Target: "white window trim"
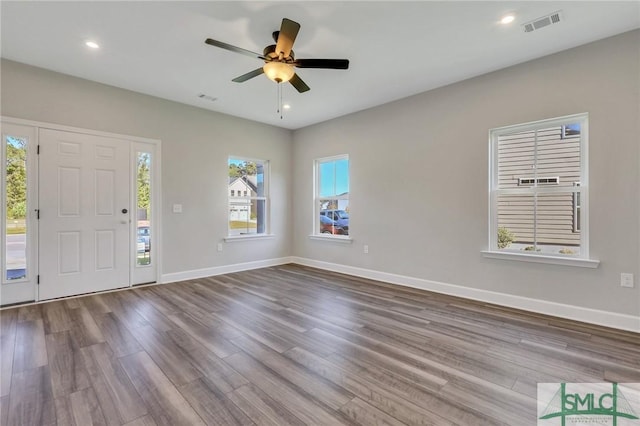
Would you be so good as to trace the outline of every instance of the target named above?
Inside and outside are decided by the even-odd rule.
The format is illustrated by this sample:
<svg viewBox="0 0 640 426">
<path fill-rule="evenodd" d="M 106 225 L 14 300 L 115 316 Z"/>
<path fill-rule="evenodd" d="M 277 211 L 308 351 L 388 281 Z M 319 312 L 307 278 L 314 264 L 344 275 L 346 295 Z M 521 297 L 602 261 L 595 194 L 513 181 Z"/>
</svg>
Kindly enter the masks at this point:
<svg viewBox="0 0 640 426">
<path fill-rule="evenodd" d="M 268 239 L 275 237 L 271 234 L 270 211 L 270 168 L 270 160 L 259 159 L 236 155 L 229 155 L 226 164 L 228 170 L 230 159 L 241 160 L 247 162 L 259 162 L 263 163 L 264 187 L 264 196 L 260 197 L 249 197 L 231 196 L 228 188 L 229 184 L 228 173 L 226 174 L 227 178 L 226 186 L 227 202 L 227 235 L 223 238 L 225 242 L 232 242 L 245 240 Z M 265 201 L 265 232 L 260 234 L 230 235 L 229 218 L 229 211 L 232 201 L 245 200 L 261 200 Z"/>
<path fill-rule="evenodd" d="M 225 242 L 237 242 L 241 241 L 260 240 L 269 240 L 275 238 L 275 234 L 247 234 L 249 235 L 228 236 L 223 238 Z"/>
<path fill-rule="evenodd" d="M 310 234 L 308 239 L 319 241 L 344 244 L 351 244 L 354 240 L 349 236 L 342 235 L 320 234 Z"/>
<path fill-rule="evenodd" d="M 588 178 L 588 155 L 589 125 L 588 113 L 581 113 L 550 119 L 531 122 L 491 129 L 489 133 L 489 237 L 489 249 L 481 252 L 484 257 L 540 263 L 595 268 L 599 265 L 599 260 L 590 259 L 589 255 Z M 498 226 L 497 201 L 497 194 L 521 194 L 528 193 L 581 192 L 581 214 L 580 257 L 561 255 L 528 253 L 497 249 Z M 498 136 L 507 132 L 512 133 L 537 130 L 566 124 L 568 122 L 581 122 L 581 158 L 580 162 L 581 170 L 581 184 L 578 190 L 551 186 L 545 186 L 533 188 L 506 189 L 498 190 L 498 157 L 497 140 Z"/>
<path fill-rule="evenodd" d="M 349 224 L 349 235 L 342 235 L 324 234 L 320 233 L 320 225 L 318 219 L 320 215 L 319 204 L 319 195 L 320 167 L 319 168 L 320 163 L 347 159 L 349 162 L 349 169 L 348 173 L 349 183 L 349 187 L 351 181 L 351 165 L 348 154 L 342 154 L 333 156 L 318 158 L 314 160 L 313 167 L 314 176 L 313 183 L 313 212 L 312 233 L 309 237 L 314 240 L 323 241 L 334 241 L 344 243 L 349 243 L 353 240 L 350 238 L 351 232 L 351 224 Z M 331 200 L 350 200 L 350 188 L 349 188 L 348 197 L 336 196 L 322 197 L 322 199 Z"/>
<path fill-rule="evenodd" d="M 598 260 L 573 257 L 565 257 L 517 252 L 485 250 L 480 253 L 482 253 L 483 257 L 496 259 L 522 261 L 526 262 L 550 264 L 567 266 L 591 268 L 598 268 L 600 261 Z"/>
</svg>

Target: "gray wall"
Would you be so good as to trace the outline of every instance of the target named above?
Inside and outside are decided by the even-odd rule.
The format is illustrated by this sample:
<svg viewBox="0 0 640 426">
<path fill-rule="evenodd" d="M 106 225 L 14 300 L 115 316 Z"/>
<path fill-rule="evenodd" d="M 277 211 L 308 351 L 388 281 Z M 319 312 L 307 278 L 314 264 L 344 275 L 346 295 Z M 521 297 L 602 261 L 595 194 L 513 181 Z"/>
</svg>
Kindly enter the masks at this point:
<svg viewBox="0 0 640 426">
<path fill-rule="evenodd" d="M 639 84 L 640 68 L 640 31 L 634 31 L 368 110 L 295 131 L 293 144 L 295 225 L 293 252 L 300 257 L 527 297 L 630 315 L 640 315 L 640 142 Z M 492 128 L 583 112 L 590 113 L 589 169 L 590 179 L 590 256 L 602 262 L 597 269 L 591 269 L 483 258 L 480 251 L 488 248 L 488 131 Z M 349 153 L 351 162 L 350 233 L 354 241 L 349 245 L 312 240 L 307 237 L 312 232 L 312 163 L 315 158 Z M 635 273 L 636 287 L 632 289 L 619 287 L 621 271 Z M 369 254 L 363 254 L 363 244 L 369 245 Z"/>
<path fill-rule="evenodd" d="M 324 123 L 292 132 L 2 60 L 2 115 L 162 140 L 164 274 L 291 255 L 476 288 L 631 315 L 640 315 L 640 142 L 640 79 L 640 31 L 635 31 Z M 590 113 L 590 245 L 592 257 L 602 261 L 598 270 L 482 258 L 480 251 L 487 248 L 488 200 L 488 132 L 490 128 L 581 112 Z M 215 246 L 226 234 L 226 159 L 229 154 L 266 158 L 272 161 L 272 223 L 276 239 L 227 244 L 221 254 Z M 308 239 L 313 226 L 312 203 L 312 165 L 315 158 L 347 153 L 351 160 L 351 246 Z M 634 272 L 637 284 L 633 290 L 619 287 L 619 272 Z M 177 216 L 170 211 L 172 203 L 183 203 L 184 213 Z M 362 245 L 369 244 L 370 254 L 363 254 Z"/>
<path fill-rule="evenodd" d="M 135 136 L 162 140 L 163 256 L 162 273 L 170 273 L 289 256 L 291 251 L 291 144 L 292 137 L 290 131 L 128 91 L 8 61 L 2 60 L 1 67 L 2 115 Z M 217 252 L 216 246 L 227 233 L 227 159 L 229 154 L 271 160 L 272 229 L 276 239 L 263 241 L 247 241 L 225 244 L 223 252 Z M 183 214 L 172 214 L 172 206 L 175 202 L 183 205 Z"/>
</svg>

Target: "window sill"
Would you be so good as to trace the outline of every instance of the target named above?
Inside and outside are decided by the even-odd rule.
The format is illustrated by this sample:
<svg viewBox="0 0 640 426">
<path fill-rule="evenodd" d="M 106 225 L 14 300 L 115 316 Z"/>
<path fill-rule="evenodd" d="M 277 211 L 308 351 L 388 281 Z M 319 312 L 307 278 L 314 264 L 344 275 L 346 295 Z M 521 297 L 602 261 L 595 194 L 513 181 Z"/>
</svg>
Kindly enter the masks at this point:
<svg viewBox="0 0 640 426">
<path fill-rule="evenodd" d="M 534 254 L 528 254 L 497 251 L 482 251 L 482 255 L 487 258 L 521 261 L 527 262 L 551 264 L 567 266 L 590 268 L 598 268 L 600 261 L 596 260 L 579 258 L 552 256 Z"/>
<path fill-rule="evenodd" d="M 319 241 L 332 242 L 344 244 L 350 244 L 354 241 L 349 237 L 347 236 L 333 235 L 329 236 L 328 234 L 326 235 L 319 235 L 313 234 L 308 236 L 310 239 Z"/>
<path fill-rule="evenodd" d="M 234 242 L 254 240 L 268 240 L 276 238 L 274 234 L 261 234 L 259 235 L 251 234 L 249 235 L 228 236 L 224 238 L 225 243 L 226 242 Z"/>
</svg>

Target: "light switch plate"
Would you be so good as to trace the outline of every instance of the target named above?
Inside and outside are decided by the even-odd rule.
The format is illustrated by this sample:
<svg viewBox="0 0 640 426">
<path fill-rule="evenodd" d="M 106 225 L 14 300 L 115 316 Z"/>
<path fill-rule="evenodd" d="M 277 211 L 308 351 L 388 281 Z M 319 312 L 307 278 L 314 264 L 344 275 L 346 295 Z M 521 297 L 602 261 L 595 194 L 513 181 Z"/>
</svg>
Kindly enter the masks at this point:
<svg viewBox="0 0 640 426">
<path fill-rule="evenodd" d="M 634 278 L 632 273 L 621 273 L 620 280 L 620 284 L 622 287 L 633 288 L 634 286 Z"/>
<path fill-rule="evenodd" d="M 173 204 L 173 213 L 182 213 L 182 204 Z"/>
</svg>

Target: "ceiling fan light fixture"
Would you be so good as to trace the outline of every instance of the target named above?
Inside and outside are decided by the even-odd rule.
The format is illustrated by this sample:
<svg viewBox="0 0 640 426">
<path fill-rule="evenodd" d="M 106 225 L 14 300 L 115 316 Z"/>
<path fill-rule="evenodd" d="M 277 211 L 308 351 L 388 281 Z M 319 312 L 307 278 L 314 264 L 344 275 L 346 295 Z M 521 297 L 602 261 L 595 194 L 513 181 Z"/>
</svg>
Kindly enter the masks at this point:
<svg viewBox="0 0 640 426">
<path fill-rule="evenodd" d="M 272 62 L 267 62 L 263 67 L 264 72 L 267 77 L 272 80 L 278 83 L 288 82 L 295 74 L 295 70 L 291 64 L 280 62 L 274 61 Z"/>
</svg>

